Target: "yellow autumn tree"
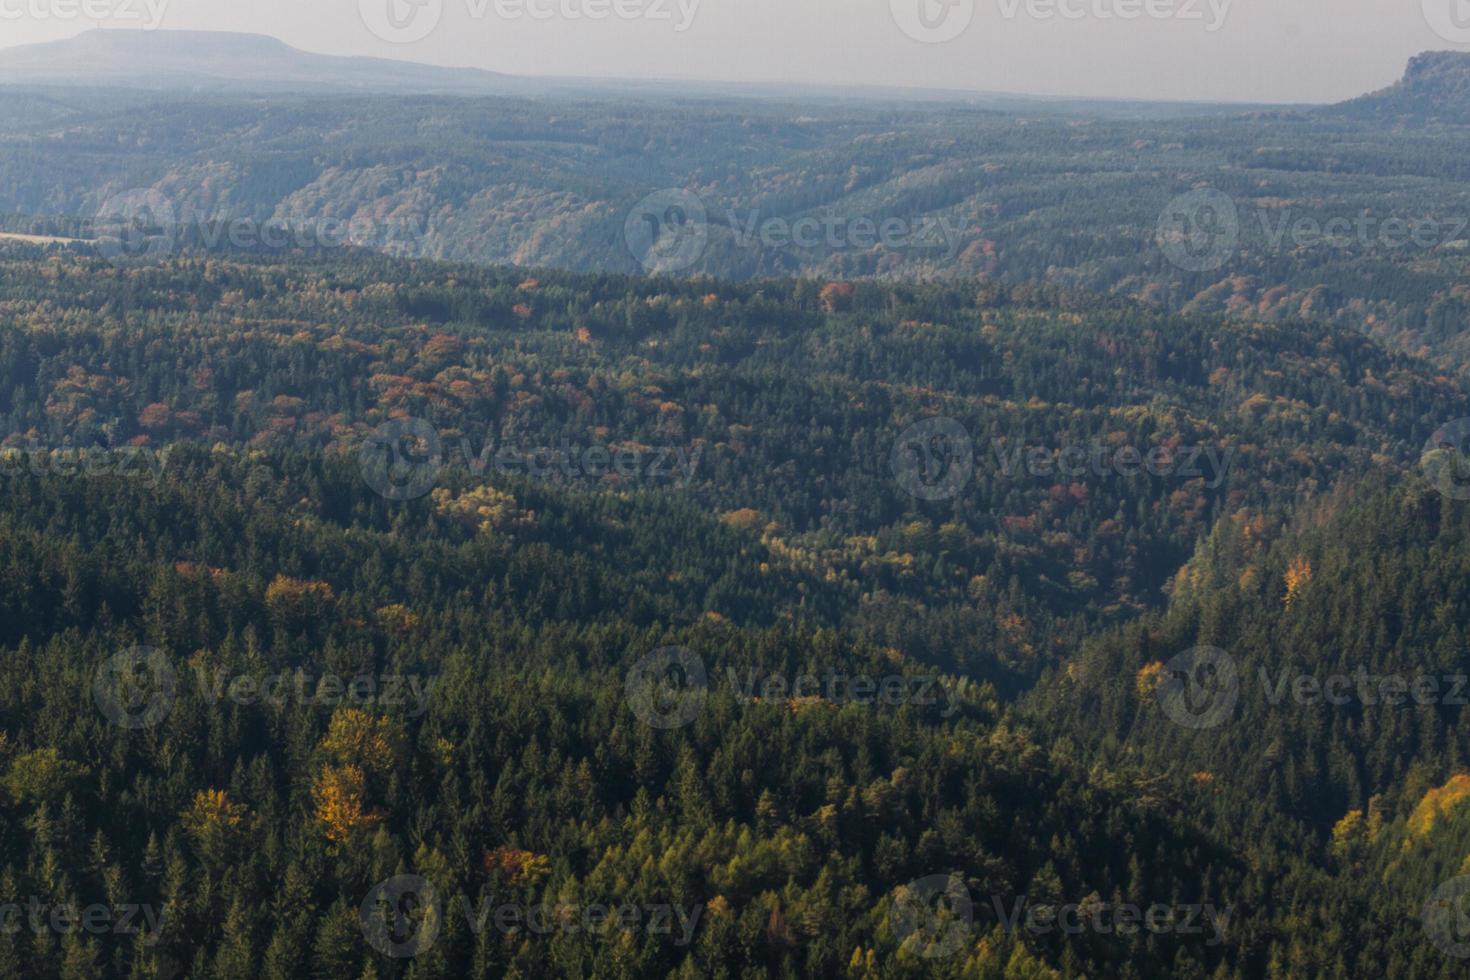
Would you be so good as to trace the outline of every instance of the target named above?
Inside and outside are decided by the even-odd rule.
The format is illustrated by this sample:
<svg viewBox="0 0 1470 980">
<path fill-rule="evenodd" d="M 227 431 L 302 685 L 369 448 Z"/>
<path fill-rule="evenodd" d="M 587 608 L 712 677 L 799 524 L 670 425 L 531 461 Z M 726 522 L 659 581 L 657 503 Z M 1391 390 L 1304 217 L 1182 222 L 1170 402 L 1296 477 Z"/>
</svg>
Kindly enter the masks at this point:
<svg viewBox="0 0 1470 980">
<path fill-rule="evenodd" d="M 392 771 L 402 751 L 403 737 L 401 730 L 391 719 L 376 716 L 357 708 L 345 707 L 334 713 L 319 748 L 328 760 L 315 779 L 312 790 L 316 816 L 330 842 L 335 844 L 350 840 L 377 823 L 381 816 L 370 811 L 367 802 L 369 777 L 382 778 Z"/>
<path fill-rule="evenodd" d="M 535 527 L 535 514 L 520 507 L 512 494 L 489 485 L 480 485 L 456 495 L 447 488 L 436 488 L 431 495 L 437 513 L 476 528 L 483 533 L 508 532 Z M 538 465 L 557 465 L 548 458 L 538 459 Z"/>
<path fill-rule="evenodd" d="M 417 614 L 407 607 L 401 604 L 391 604 L 378 609 L 375 614 L 378 624 L 386 631 L 406 635 L 414 632 L 420 627 L 420 620 Z"/>
<path fill-rule="evenodd" d="M 197 792 L 190 806 L 180 813 L 181 826 L 202 855 L 218 857 L 224 855 L 240 831 L 244 829 L 249 813 L 248 807 L 230 800 L 227 791 L 220 789 L 208 789 Z"/>
<path fill-rule="evenodd" d="M 1334 826 L 1331 833 L 1331 854 L 1340 859 L 1346 856 L 1352 848 L 1364 835 L 1364 814 L 1362 810 L 1355 809 L 1347 812 Z"/>
<path fill-rule="evenodd" d="M 1285 574 L 1286 590 L 1284 599 L 1286 608 L 1290 610 L 1299 597 L 1302 590 L 1313 578 L 1313 567 L 1309 559 L 1302 555 L 1299 555 L 1292 560 Z"/>
<path fill-rule="evenodd" d="M 1136 691 L 1140 698 L 1149 698 L 1156 691 L 1164 676 L 1164 664 L 1158 660 L 1146 664 L 1138 670 L 1135 681 Z"/>
<path fill-rule="evenodd" d="M 63 757 L 56 747 L 46 747 L 23 753 L 13 758 L 5 775 L 3 783 L 6 794 L 15 804 L 59 800 L 86 771 L 82 766 Z"/>
<path fill-rule="evenodd" d="M 378 815 L 367 812 L 365 805 L 365 777 L 361 768 L 355 765 L 327 766 L 318 774 L 312 789 L 316 817 L 329 841 L 334 844 L 348 842 L 373 826 L 380 820 Z"/>
<path fill-rule="evenodd" d="M 357 708 L 345 707 L 335 712 L 329 724 L 329 729 L 319 746 L 336 764 L 364 768 L 369 773 L 379 776 L 384 775 L 392 770 L 403 744 L 402 732 L 390 718 L 376 716 Z"/>
<path fill-rule="evenodd" d="M 1410 838 L 1422 838 L 1428 835 L 1440 818 L 1470 798 L 1470 774 L 1462 773 L 1453 776 L 1442 786 L 1430 789 L 1421 799 L 1410 816 L 1407 827 Z"/>
<path fill-rule="evenodd" d="M 328 610 L 335 600 L 334 590 L 329 583 L 322 581 L 293 579 L 278 574 L 266 588 L 265 599 L 268 610 L 277 621 L 293 625 L 319 618 Z"/>
<path fill-rule="evenodd" d="M 721 518 L 722 522 L 734 528 L 749 531 L 758 531 L 765 525 L 766 519 L 760 511 L 750 508 L 742 508 L 722 514 Z"/>
</svg>

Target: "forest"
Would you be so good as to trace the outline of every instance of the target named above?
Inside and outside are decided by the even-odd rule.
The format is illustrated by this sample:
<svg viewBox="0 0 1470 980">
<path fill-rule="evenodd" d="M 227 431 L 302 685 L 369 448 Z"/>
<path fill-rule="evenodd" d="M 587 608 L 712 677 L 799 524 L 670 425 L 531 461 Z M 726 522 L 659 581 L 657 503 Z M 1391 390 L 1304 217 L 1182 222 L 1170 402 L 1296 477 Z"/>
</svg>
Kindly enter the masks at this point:
<svg viewBox="0 0 1470 980">
<path fill-rule="evenodd" d="M 1470 952 L 1470 137 L 1470 54 L 1427 52 L 1391 86 L 1333 106 L 1141 103 L 939 92 L 546 80 L 414 62 L 310 54 L 262 36 L 97 31 L 77 42 L 0 51 L 0 978 L 54 980 L 431 980 L 446 978 L 1345 980 L 1458 976 Z M 92 81 L 26 74 L 63 55 Z"/>
<path fill-rule="evenodd" d="M 713 280 L 516 269 L 393 258 L 367 250 L 203 251 L 123 263 L 64 244 L 0 243 L 0 894 L 0 974 L 54 977 L 444 977 L 473 976 L 1217 977 L 1445 975 L 1459 937 L 1433 897 L 1466 868 L 1470 783 L 1459 719 L 1470 529 L 1453 422 L 1470 414 L 1456 375 L 1332 323 L 1161 310 L 1063 285 L 972 281 Z M 1227 713 L 1183 714 L 1167 689 L 1181 653 L 1208 647 L 1236 679 Z M 1309 698 L 1301 680 L 1355 674 L 1441 680 L 1428 698 Z"/>
<path fill-rule="evenodd" d="M 1464 280 L 1470 268 L 1470 141 L 1462 111 L 1470 73 L 1465 54 L 1414 58 L 1398 86 L 1332 107 L 1240 107 L 1043 102 L 764 99 L 662 94 L 574 98 L 554 92 L 493 98 L 22 88 L 0 112 L 0 230 L 89 239 L 138 214 L 205 229 L 206 252 L 255 241 L 267 227 L 296 244 L 367 247 L 401 257 L 618 274 L 665 273 L 751 282 L 777 278 L 1037 284 L 1126 299 L 1157 312 L 1199 312 L 1284 323 L 1307 319 L 1367 334 L 1382 344 L 1459 373 L 1470 360 Z M 671 205 L 692 236 L 671 249 L 657 248 Z"/>
</svg>

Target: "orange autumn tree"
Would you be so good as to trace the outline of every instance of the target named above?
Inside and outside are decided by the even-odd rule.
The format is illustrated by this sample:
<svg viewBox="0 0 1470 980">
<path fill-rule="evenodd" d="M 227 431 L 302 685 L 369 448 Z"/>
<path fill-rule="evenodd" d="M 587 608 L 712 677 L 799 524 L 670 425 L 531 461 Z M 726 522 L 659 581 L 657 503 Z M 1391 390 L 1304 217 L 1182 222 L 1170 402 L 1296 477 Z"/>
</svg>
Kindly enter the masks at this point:
<svg viewBox="0 0 1470 980">
<path fill-rule="evenodd" d="M 550 862 L 548 857 L 529 851 L 507 846 L 502 846 L 486 852 L 484 856 L 484 867 L 487 875 L 502 877 L 510 885 L 535 884 L 550 873 Z"/>
<path fill-rule="evenodd" d="M 820 292 L 820 300 L 823 310 L 828 313 L 845 311 L 851 308 L 857 288 L 851 283 L 845 282 L 833 282 L 825 285 Z"/>
<path fill-rule="evenodd" d="M 266 589 L 265 600 L 268 610 L 279 623 L 298 624 L 322 616 L 330 609 L 336 597 L 332 585 L 323 581 L 293 579 L 285 576 L 277 575 Z"/>
</svg>

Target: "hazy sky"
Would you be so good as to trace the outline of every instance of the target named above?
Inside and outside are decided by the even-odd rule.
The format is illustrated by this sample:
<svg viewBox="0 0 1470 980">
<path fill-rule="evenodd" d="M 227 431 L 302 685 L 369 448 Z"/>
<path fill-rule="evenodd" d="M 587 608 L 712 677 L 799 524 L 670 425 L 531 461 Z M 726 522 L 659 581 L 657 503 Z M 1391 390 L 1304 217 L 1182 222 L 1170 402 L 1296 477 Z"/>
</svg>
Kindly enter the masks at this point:
<svg viewBox="0 0 1470 980">
<path fill-rule="evenodd" d="M 250 31 L 273 35 L 297 47 L 326 53 L 372 55 L 525 74 L 853 83 L 1071 95 L 1248 101 L 1333 101 L 1386 85 L 1399 77 L 1407 57 L 1426 49 L 1470 50 L 1470 0 L 242 0 L 0 0 L 0 46 L 63 38 L 93 26 Z"/>
</svg>

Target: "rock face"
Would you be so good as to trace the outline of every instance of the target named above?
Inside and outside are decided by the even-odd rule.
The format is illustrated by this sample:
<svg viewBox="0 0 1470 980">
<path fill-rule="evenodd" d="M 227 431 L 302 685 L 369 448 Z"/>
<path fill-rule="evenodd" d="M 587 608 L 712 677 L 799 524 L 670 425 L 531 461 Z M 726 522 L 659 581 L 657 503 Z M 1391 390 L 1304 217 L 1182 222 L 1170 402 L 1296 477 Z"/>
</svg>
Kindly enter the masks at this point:
<svg viewBox="0 0 1470 980">
<path fill-rule="evenodd" d="M 1456 124 L 1470 123 L 1470 53 L 1441 51 L 1424 53 L 1411 59 L 1401 81 L 1385 89 L 1332 107 L 1330 113 L 1383 119 Z"/>
</svg>

